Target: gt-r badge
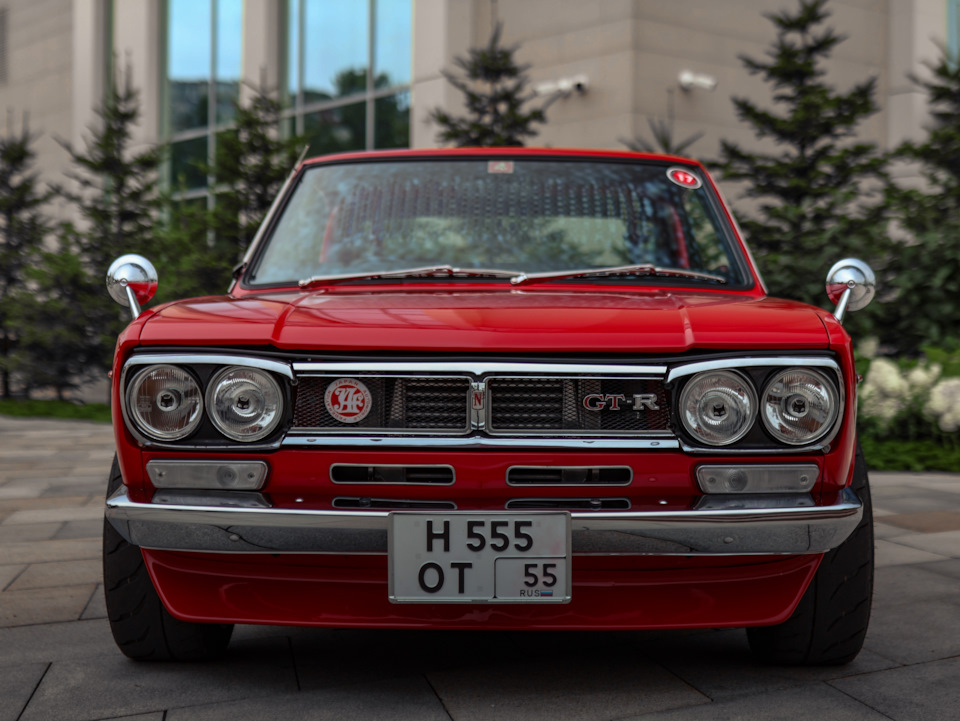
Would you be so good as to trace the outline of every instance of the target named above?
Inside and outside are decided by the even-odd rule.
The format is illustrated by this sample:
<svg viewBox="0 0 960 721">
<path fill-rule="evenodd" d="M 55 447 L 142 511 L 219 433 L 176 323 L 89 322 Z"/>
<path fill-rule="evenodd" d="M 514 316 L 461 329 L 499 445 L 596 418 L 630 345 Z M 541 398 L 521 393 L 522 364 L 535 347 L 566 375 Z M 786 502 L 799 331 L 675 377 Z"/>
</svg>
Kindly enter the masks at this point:
<svg viewBox="0 0 960 721">
<path fill-rule="evenodd" d="M 349 378 L 341 378 L 334 381 L 328 386 L 324 395 L 325 406 L 330 414 L 337 420 L 344 423 L 357 423 L 363 420 L 369 413 L 372 407 L 372 396 L 366 385 L 357 379 Z"/>
</svg>

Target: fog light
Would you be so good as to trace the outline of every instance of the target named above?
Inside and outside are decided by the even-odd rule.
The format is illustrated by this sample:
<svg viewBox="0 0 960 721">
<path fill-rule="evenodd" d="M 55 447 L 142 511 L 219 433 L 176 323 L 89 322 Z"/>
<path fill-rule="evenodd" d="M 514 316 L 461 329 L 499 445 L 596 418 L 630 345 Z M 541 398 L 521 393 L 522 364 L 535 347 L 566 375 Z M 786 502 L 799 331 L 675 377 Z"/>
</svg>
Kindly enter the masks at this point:
<svg viewBox="0 0 960 721">
<path fill-rule="evenodd" d="M 801 493 L 810 491 L 818 480 L 819 470 L 815 464 L 779 464 L 773 465 L 733 466 L 721 465 L 707 465 L 699 466 L 696 471 L 698 483 L 702 492 L 710 494 L 773 493 Z"/>
<path fill-rule="evenodd" d="M 209 461 L 155 460 L 147 463 L 147 473 L 155 488 L 179 489 L 238 490 L 258 490 L 262 488 L 267 477 L 268 467 L 264 461 Z"/>
</svg>

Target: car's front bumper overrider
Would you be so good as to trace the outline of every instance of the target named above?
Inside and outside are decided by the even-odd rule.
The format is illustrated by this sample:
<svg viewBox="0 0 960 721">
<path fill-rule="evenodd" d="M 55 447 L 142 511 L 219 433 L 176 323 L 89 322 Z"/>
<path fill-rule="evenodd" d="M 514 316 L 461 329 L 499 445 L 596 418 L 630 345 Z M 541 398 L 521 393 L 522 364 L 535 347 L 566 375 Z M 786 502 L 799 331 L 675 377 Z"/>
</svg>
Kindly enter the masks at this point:
<svg viewBox="0 0 960 721">
<path fill-rule="evenodd" d="M 863 516 L 862 503 L 848 488 L 834 505 L 784 505 L 782 497 L 753 503 L 750 508 L 736 507 L 738 502 L 701 504 L 698 510 L 599 512 L 570 512 L 573 554 L 724 555 L 820 554 L 838 546 L 851 534 Z M 106 502 L 105 516 L 128 542 L 149 549 L 223 553 L 348 553 L 387 554 L 388 545 L 389 511 L 319 510 L 138 503 L 130 500 L 123 487 Z"/>
</svg>

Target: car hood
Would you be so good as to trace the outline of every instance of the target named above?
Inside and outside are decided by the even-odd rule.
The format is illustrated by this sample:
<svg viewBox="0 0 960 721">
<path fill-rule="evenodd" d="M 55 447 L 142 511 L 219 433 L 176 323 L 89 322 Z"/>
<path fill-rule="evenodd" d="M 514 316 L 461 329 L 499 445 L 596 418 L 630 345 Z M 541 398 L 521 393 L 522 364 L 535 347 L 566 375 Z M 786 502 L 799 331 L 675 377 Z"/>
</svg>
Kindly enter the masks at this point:
<svg viewBox="0 0 960 721">
<path fill-rule="evenodd" d="M 559 353 L 604 352 L 675 353 L 697 348 L 808 349 L 828 347 L 828 336 L 819 309 L 789 301 L 721 293 L 552 291 L 520 289 L 489 291 L 363 291 L 338 289 L 331 291 L 275 293 L 201 298 L 159 306 L 143 326 L 139 342 L 149 345 L 268 345 L 283 349 L 339 351 L 555 352 Z"/>
</svg>

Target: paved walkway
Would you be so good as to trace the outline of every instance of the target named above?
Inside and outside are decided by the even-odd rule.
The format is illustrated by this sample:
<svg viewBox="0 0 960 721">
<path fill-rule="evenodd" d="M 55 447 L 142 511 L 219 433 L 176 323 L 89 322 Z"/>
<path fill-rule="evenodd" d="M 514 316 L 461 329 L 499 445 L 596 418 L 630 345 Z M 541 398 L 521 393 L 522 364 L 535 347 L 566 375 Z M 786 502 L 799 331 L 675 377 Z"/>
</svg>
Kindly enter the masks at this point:
<svg viewBox="0 0 960 721">
<path fill-rule="evenodd" d="M 751 660 L 742 631 L 639 633 L 382 632 L 258 627 L 238 627 L 227 658 L 211 664 L 135 664 L 115 649 L 105 618 L 100 581 L 100 536 L 105 478 L 113 451 L 109 426 L 91 423 L 0 418 L 0 721 L 127 719 L 146 721 L 298 719 L 393 719 L 466 721 L 539 718 L 592 721 L 632 719 L 956 719 L 960 702 L 960 476 L 873 474 L 879 566 L 873 620 L 864 651 L 853 664 L 836 669 L 790 669 L 758 666 Z"/>
</svg>

